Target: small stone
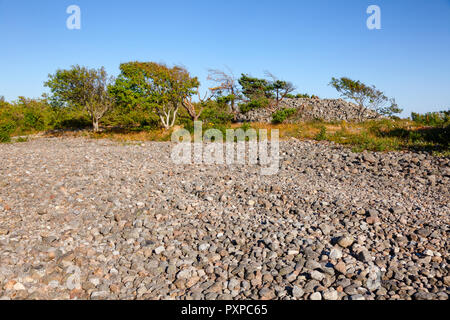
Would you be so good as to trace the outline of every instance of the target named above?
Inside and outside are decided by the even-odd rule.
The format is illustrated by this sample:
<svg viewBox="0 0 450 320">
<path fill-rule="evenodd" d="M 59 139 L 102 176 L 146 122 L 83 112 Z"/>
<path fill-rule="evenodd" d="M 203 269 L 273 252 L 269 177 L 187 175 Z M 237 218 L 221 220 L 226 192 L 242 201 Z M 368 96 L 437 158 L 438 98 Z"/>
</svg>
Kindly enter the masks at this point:
<svg viewBox="0 0 450 320">
<path fill-rule="evenodd" d="M 99 285 L 100 283 L 100 279 L 96 278 L 92 278 L 88 280 L 95 286 L 95 287 Z"/>
<path fill-rule="evenodd" d="M 163 246 L 161 246 L 155 249 L 155 253 L 158 255 L 165 251 L 165 247 Z"/>
<path fill-rule="evenodd" d="M 200 277 L 191 277 L 187 280 L 186 285 L 187 286 L 185 287 L 190 288 L 196 284 L 197 284 L 200 279 Z"/>
<path fill-rule="evenodd" d="M 120 288 L 119 286 L 115 284 L 111 284 L 109 287 L 111 292 L 116 293 L 116 294 L 120 292 Z"/>
<path fill-rule="evenodd" d="M 354 239 L 352 237 L 348 236 L 343 236 L 339 238 L 337 243 L 341 246 L 341 247 L 346 248 L 352 245 L 354 241 Z"/>
<path fill-rule="evenodd" d="M 17 282 L 15 280 L 11 280 L 9 281 L 4 285 L 3 289 L 5 290 L 9 290 L 13 289 L 14 286 Z"/>
<path fill-rule="evenodd" d="M 286 276 L 286 281 L 290 282 L 290 283 L 295 281 L 297 279 L 298 275 L 296 272 L 292 272 L 292 273 Z"/>
<path fill-rule="evenodd" d="M 366 220 L 367 224 L 372 225 L 376 224 L 380 222 L 380 219 L 377 217 L 370 217 L 366 218 Z"/>
<path fill-rule="evenodd" d="M 186 269 L 181 271 L 177 274 L 177 279 L 188 279 L 191 275 L 191 271 Z"/>
<path fill-rule="evenodd" d="M 13 289 L 17 291 L 26 290 L 25 286 L 24 285 L 20 283 L 16 283 L 15 285 L 14 283 Z"/>
<path fill-rule="evenodd" d="M 261 299 L 266 300 L 271 300 L 275 298 L 275 295 L 273 291 L 267 288 L 264 288 L 259 291 L 259 296 L 260 294 Z"/>
<path fill-rule="evenodd" d="M 300 287 L 298 286 L 294 286 L 292 290 L 293 297 L 297 299 L 301 298 L 304 294 L 304 290 Z"/>
<path fill-rule="evenodd" d="M 364 161 L 371 163 L 375 163 L 377 160 L 374 155 L 370 153 L 366 153 L 363 157 Z"/>
<path fill-rule="evenodd" d="M 228 289 L 230 290 L 239 289 L 240 287 L 240 281 L 234 278 L 232 279 L 230 279 L 228 285 Z"/>
<path fill-rule="evenodd" d="M 325 276 L 320 272 L 318 271 L 312 271 L 310 275 L 311 275 L 311 278 L 318 281 L 322 281 Z"/>
<path fill-rule="evenodd" d="M 341 261 L 342 262 L 337 263 L 334 267 L 334 269 L 340 273 L 345 275 L 347 271 L 346 269 L 346 265 L 345 263 Z"/>
<path fill-rule="evenodd" d="M 199 245 L 198 249 L 201 251 L 205 251 L 209 249 L 210 245 L 211 244 L 205 243 L 200 245 Z"/>
<path fill-rule="evenodd" d="M 432 300 L 434 299 L 434 295 L 428 292 L 418 292 L 414 294 L 413 298 L 416 300 Z"/>
<path fill-rule="evenodd" d="M 336 248 L 333 248 L 330 252 L 329 258 L 334 260 L 338 260 L 342 258 L 342 251 Z"/>
<path fill-rule="evenodd" d="M 322 300 L 322 296 L 321 293 L 317 292 L 314 293 L 310 295 L 310 300 L 319 301 L 317 300 Z"/>
<path fill-rule="evenodd" d="M 390 212 L 394 214 L 401 214 L 405 213 L 405 212 L 404 208 L 400 207 L 394 207 L 390 209 Z"/>
<path fill-rule="evenodd" d="M 281 276 L 285 276 L 293 272 L 295 270 L 291 267 L 287 267 L 280 269 L 279 274 Z"/>
<path fill-rule="evenodd" d="M 387 294 L 387 290 L 385 288 L 381 287 L 376 291 L 376 295 L 381 296 L 385 296 Z"/>
<path fill-rule="evenodd" d="M 331 234 L 329 233 L 333 230 L 332 229 L 329 225 L 325 224 L 321 224 L 319 227 L 324 235 L 326 235 Z"/>
<path fill-rule="evenodd" d="M 331 291 L 327 291 L 323 293 L 323 296 L 324 300 L 338 300 L 338 292 L 335 290 L 329 290 Z"/>
<path fill-rule="evenodd" d="M 101 299 L 107 297 L 109 294 L 109 292 L 103 291 L 95 291 L 91 293 L 91 298 L 93 299 L 97 298 Z"/>
<path fill-rule="evenodd" d="M 314 260 L 308 260 L 305 265 L 306 268 L 312 270 L 316 269 L 320 269 L 322 267 L 320 263 Z"/>
<path fill-rule="evenodd" d="M 137 207 L 142 208 L 145 206 L 145 203 L 141 202 L 137 202 L 136 205 Z"/>
<path fill-rule="evenodd" d="M 357 257 L 358 259 L 359 260 L 363 262 L 368 262 L 372 261 L 372 257 L 369 252 L 369 251 L 365 249 L 361 251 L 360 251 Z"/>
</svg>

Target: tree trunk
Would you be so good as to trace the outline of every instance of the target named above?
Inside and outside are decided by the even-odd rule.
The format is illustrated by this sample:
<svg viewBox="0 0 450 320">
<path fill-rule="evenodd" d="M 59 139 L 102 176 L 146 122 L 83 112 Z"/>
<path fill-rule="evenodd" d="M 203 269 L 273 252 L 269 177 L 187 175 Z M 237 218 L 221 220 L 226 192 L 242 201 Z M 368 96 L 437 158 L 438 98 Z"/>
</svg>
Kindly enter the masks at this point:
<svg viewBox="0 0 450 320">
<path fill-rule="evenodd" d="M 363 117 L 365 109 L 366 108 L 362 105 L 360 105 L 358 117 L 359 118 L 359 122 L 363 122 Z"/>
<path fill-rule="evenodd" d="M 94 132 L 98 132 L 99 130 L 99 120 L 95 118 L 93 118 L 93 128 Z"/>
</svg>

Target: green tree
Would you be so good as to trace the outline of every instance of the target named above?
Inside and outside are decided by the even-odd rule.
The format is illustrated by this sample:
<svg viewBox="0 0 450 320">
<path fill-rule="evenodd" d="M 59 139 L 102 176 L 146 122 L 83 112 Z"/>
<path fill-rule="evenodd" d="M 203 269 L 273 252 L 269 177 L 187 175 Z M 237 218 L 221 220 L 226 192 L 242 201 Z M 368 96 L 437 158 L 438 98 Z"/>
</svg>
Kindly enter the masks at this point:
<svg viewBox="0 0 450 320">
<path fill-rule="evenodd" d="M 381 91 L 374 86 L 370 86 L 366 85 L 360 81 L 357 81 L 344 77 L 338 79 L 333 77 L 330 84 L 333 87 L 340 93 L 342 97 L 352 100 L 358 105 L 359 109 L 358 115 L 359 121 L 362 121 L 365 113 L 370 109 L 379 113 L 379 114 L 392 116 L 394 114 L 402 112 L 402 109 L 400 109 L 393 98 L 389 98 Z"/>
<path fill-rule="evenodd" d="M 245 97 L 249 100 L 259 99 L 263 97 L 269 99 L 274 97 L 273 92 L 273 85 L 268 80 L 264 79 L 257 78 L 251 77 L 243 73 L 238 81 L 242 88 L 242 92 Z"/>
<path fill-rule="evenodd" d="M 105 114 L 109 110 L 113 107 L 113 101 L 108 91 L 108 87 L 113 82 L 113 78 L 108 76 L 104 68 L 94 69 L 90 69 L 76 65 L 67 70 L 62 69 L 57 70 L 55 74 L 49 76 L 49 80 L 45 82 L 45 86 L 49 87 L 52 94 L 49 100 L 55 105 L 61 107 L 72 105 L 84 108 L 89 115 L 95 132 L 99 131 L 99 121 Z"/>
<path fill-rule="evenodd" d="M 179 66 L 175 66 L 171 68 L 165 65 L 152 62 L 129 62 L 120 65 L 121 73 L 116 80 L 116 84 L 109 89 L 119 104 L 128 104 L 131 108 L 144 105 L 158 115 L 164 128 L 168 129 L 174 126 L 178 111 L 184 100 L 193 95 L 200 84 L 196 77 L 191 77 L 188 71 L 184 68 Z"/>
<path fill-rule="evenodd" d="M 273 91 L 273 95 L 275 99 L 276 104 L 277 108 L 279 106 L 279 102 L 281 101 L 293 93 L 296 89 L 294 85 L 291 82 L 280 80 L 274 75 L 268 71 L 266 71 L 266 75 L 272 79 L 270 83 Z"/>
</svg>

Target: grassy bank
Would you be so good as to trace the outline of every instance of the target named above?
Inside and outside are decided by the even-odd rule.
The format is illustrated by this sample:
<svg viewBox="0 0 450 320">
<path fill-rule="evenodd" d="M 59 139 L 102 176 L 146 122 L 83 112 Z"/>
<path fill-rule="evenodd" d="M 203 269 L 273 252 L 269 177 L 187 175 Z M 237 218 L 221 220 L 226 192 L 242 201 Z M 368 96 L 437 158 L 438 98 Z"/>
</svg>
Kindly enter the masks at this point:
<svg viewBox="0 0 450 320">
<path fill-rule="evenodd" d="M 279 129 L 281 139 L 291 138 L 332 141 L 339 144 L 347 145 L 357 152 L 365 150 L 376 151 L 380 152 L 401 150 L 422 151 L 431 152 L 436 155 L 446 156 L 450 156 L 449 144 L 450 130 L 450 126 L 425 126 L 409 120 L 379 120 L 360 123 L 337 122 L 327 123 L 318 121 L 294 124 L 283 124 L 277 125 L 255 124 L 251 126 L 255 128 Z"/>
</svg>

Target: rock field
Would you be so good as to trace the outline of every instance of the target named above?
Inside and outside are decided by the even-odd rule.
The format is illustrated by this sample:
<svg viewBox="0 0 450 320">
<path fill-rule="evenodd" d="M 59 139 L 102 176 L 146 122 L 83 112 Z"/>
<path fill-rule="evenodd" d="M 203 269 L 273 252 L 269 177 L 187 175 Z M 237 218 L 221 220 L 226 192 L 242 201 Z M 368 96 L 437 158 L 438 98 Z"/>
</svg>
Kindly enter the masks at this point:
<svg viewBox="0 0 450 320">
<path fill-rule="evenodd" d="M 286 121 L 294 123 L 300 121 L 320 119 L 326 121 L 359 121 L 359 108 L 356 104 L 340 99 L 299 98 L 291 99 L 292 98 L 287 98 L 282 100 L 278 108 L 274 106 L 271 108 L 261 108 L 252 110 L 246 113 L 238 113 L 238 120 L 242 122 L 250 122 L 271 123 L 273 118 L 272 116 L 274 112 L 280 109 L 292 108 L 298 110 L 298 114 L 291 120 Z M 376 112 L 368 109 L 362 114 L 362 119 L 365 120 L 375 119 L 381 117 Z"/>
<path fill-rule="evenodd" d="M 174 166 L 170 158 L 171 143 L 122 144 L 106 140 L 92 140 L 81 138 L 40 138 L 21 143 L 0 145 L 0 299 L 296 299 L 319 300 L 426 299 L 447 300 L 450 286 L 449 263 L 450 160 L 417 153 L 355 153 L 334 144 L 292 140 L 281 142 L 281 169 L 277 175 L 261 176 L 259 166 L 190 165 Z"/>
</svg>

